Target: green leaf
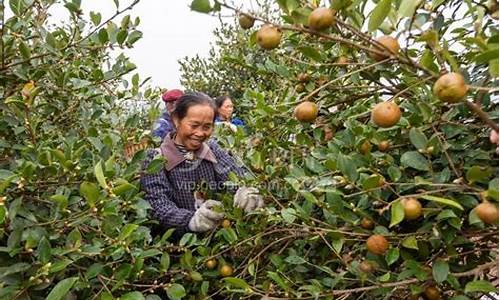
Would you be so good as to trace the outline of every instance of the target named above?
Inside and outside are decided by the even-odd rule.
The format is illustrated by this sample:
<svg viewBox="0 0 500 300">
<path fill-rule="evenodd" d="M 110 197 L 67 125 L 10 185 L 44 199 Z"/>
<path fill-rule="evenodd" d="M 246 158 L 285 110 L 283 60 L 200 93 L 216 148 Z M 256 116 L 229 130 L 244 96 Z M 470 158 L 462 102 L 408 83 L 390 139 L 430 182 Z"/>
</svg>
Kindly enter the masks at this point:
<svg viewBox="0 0 500 300">
<path fill-rule="evenodd" d="M 7 213 L 7 208 L 3 205 L 1 206 L 0 207 L 0 224 L 3 224 L 5 221 Z"/>
<path fill-rule="evenodd" d="M 199 272 L 195 271 L 191 271 L 190 274 L 191 279 L 194 281 L 203 281 L 203 277 Z"/>
<path fill-rule="evenodd" d="M 47 44 L 48 45 L 54 49 L 57 49 L 57 44 L 56 40 L 54 36 L 51 32 L 47 32 L 45 40 Z"/>
<path fill-rule="evenodd" d="M 410 167 L 418 170 L 427 171 L 429 170 L 428 162 L 425 157 L 424 157 L 419 153 L 415 151 L 410 151 L 404 153 L 401 158 L 401 164 L 406 167 Z"/>
<path fill-rule="evenodd" d="M 28 59 L 31 57 L 31 50 L 27 44 L 25 42 L 21 41 L 19 43 L 19 49 L 21 54 L 23 58 Z"/>
<path fill-rule="evenodd" d="M 113 193 L 117 195 L 121 195 L 126 193 L 132 190 L 137 190 L 137 188 L 136 186 L 129 183 L 123 183 L 113 188 Z"/>
<path fill-rule="evenodd" d="M 432 10 L 436 9 L 436 8 L 444 2 L 447 0 L 433 0 L 432 3 Z"/>
<path fill-rule="evenodd" d="M 439 73 L 439 68 L 437 64 L 435 62 L 435 57 L 433 53 L 433 52 L 428 49 L 426 49 L 423 53 L 420 62 L 424 67 L 431 71 L 435 73 Z"/>
<path fill-rule="evenodd" d="M 362 185 L 363 189 L 366 190 L 367 190 L 379 187 L 381 186 L 381 182 L 382 178 L 380 175 L 373 174 L 363 180 Z"/>
<path fill-rule="evenodd" d="M 489 182 L 488 190 L 487 192 L 489 197 L 490 197 L 497 200 L 498 202 L 499 196 L 499 178 L 495 178 Z"/>
<path fill-rule="evenodd" d="M 250 289 L 250 287 L 243 279 L 232 277 L 227 277 L 222 280 L 227 284 L 233 287 L 242 289 L 247 290 L 245 289 Z"/>
<path fill-rule="evenodd" d="M 159 155 L 159 156 L 156 157 L 151 161 L 146 169 L 146 173 L 150 174 L 154 174 L 159 172 L 163 167 L 165 162 L 165 158 L 164 157 Z"/>
<path fill-rule="evenodd" d="M 9 266 L 0 268 L 0 278 L 13 274 L 14 274 L 25 271 L 31 268 L 31 264 L 25 263 L 16 263 Z"/>
<path fill-rule="evenodd" d="M 399 7 L 398 14 L 401 17 L 412 17 L 414 14 L 416 10 L 416 9 L 422 1 L 423 0 L 404 0 L 406 1 L 402 1 Z"/>
<path fill-rule="evenodd" d="M 81 183 L 80 188 L 80 195 L 82 195 L 87 201 L 90 207 L 94 207 L 95 204 L 99 198 L 99 190 L 96 184 L 90 182 L 85 181 Z"/>
<path fill-rule="evenodd" d="M 203 13 L 209 13 L 212 9 L 209 0 L 193 0 L 191 4 L 191 10 Z"/>
<path fill-rule="evenodd" d="M 489 63 L 489 73 L 491 77 L 497 78 L 499 75 L 499 59 L 494 59 L 496 60 L 491 60 Z"/>
<path fill-rule="evenodd" d="M 298 47 L 297 50 L 298 50 L 304 55 L 316 61 L 320 61 L 322 60 L 322 56 L 321 55 L 315 48 L 308 46 L 304 46 L 302 47 Z"/>
<path fill-rule="evenodd" d="M 340 154 L 337 159 L 338 168 L 344 175 L 348 177 L 348 178 L 351 182 L 355 182 L 359 176 L 354 160 L 350 157 L 349 156 Z"/>
<path fill-rule="evenodd" d="M 400 253 L 398 248 L 390 248 L 385 257 L 385 259 L 388 265 L 391 265 L 396 262 L 399 258 Z"/>
<path fill-rule="evenodd" d="M 285 261 L 291 264 L 300 264 L 307 263 L 305 262 L 307 261 L 300 257 L 295 255 L 291 255 L 286 258 Z"/>
<path fill-rule="evenodd" d="M 285 282 L 278 274 L 274 272 L 268 271 L 267 274 L 268 277 L 270 278 L 283 289 L 288 291 L 289 287 Z"/>
<path fill-rule="evenodd" d="M 168 253 L 167 252 L 163 252 L 160 262 L 160 264 L 162 272 L 167 272 L 170 266 L 170 257 Z"/>
<path fill-rule="evenodd" d="M 465 287 L 465 293 L 480 292 L 488 293 L 493 292 L 497 292 L 497 290 L 489 281 L 483 280 L 475 280 L 467 283 Z"/>
<path fill-rule="evenodd" d="M 57 284 L 51 291 L 46 298 L 46 300 L 58 300 L 63 298 L 70 290 L 73 286 L 78 280 L 80 278 L 76 277 L 70 277 L 72 278 L 68 278 L 64 279 L 57 283 Z"/>
<path fill-rule="evenodd" d="M 142 38 L 142 32 L 136 30 L 134 31 L 133 31 L 128 34 L 128 38 L 127 43 L 131 45 L 133 44 L 141 38 Z"/>
<path fill-rule="evenodd" d="M 45 263 L 49 262 L 51 255 L 51 247 L 50 242 L 45 238 L 47 237 L 42 237 L 40 240 L 40 241 L 37 248 L 37 254 L 40 261 L 45 264 Z"/>
<path fill-rule="evenodd" d="M 126 30 L 120 30 L 117 34 L 116 39 L 118 43 L 118 44 L 122 45 L 125 41 L 127 37 L 128 33 Z"/>
<path fill-rule="evenodd" d="M 410 131 L 409 136 L 411 143 L 415 146 L 417 150 L 422 149 L 426 149 L 428 141 L 427 138 L 423 132 L 417 128 L 413 127 Z"/>
<path fill-rule="evenodd" d="M 407 248 L 412 249 L 418 250 L 419 249 L 417 244 L 417 240 L 416 240 L 415 236 L 412 236 L 408 237 L 402 242 L 402 246 Z"/>
<path fill-rule="evenodd" d="M 296 213 L 295 209 L 291 208 L 281 209 L 281 214 L 286 223 L 292 223 L 295 221 L 296 217 Z"/>
<path fill-rule="evenodd" d="M 9 3 L 10 7 L 12 11 L 15 15 L 20 16 L 25 12 L 26 12 L 27 6 L 24 0 L 10 0 Z"/>
<path fill-rule="evenodd" d="M 499 58 L 499 50 L 498 48 L 496 49 L 491 49 L 482 53 L 477 55 L 474 59 L 475 60 L 477 64 L 482 64 L 487 63 L 492 60 L 498 60 Z"/>
<path fill-rule="evenodd" d="M 372 13 L 369 20 L 368 27 L 369 31 L 375 31 L 382 23 L 389 13 L 391 9 L 392 0 L 380 0 L 375 8 Z"/>
<path fill-rule="evenodd" d="M 103 28 L 101 28 L 98 33 L 98 37 L 100 42 L 103 44 L 109 41 L 109 36 L 107 30 Z"/>
<path fill-rule="evenodd" d="M 120 240 L 124 240 L 125 239 L 136 230 L 139 226 L 140 225 L 134 224 L 126 224 L 123 228 L 120 234 L 118 239 Z"/>
<path fill-rule="evenodd" d="M 336 253 L 340 253 L 340 252 L 342 249 L 344 243 L 344 239 L 335 239 L 332 241 L 332 245 L 333 249 Z"/>
<path fill-rule="evenodd" d="M 449 272 L 449 266 L 447 262 L 443 260 L 439 259 L 434 262 L 432 270 L 433 276 L 437 283 L 441 283 L 445 281 L 447 279 Z"/>
<path fill-rule="evenodd" d="M 81 11 L 80 10 L 79 6 L 71 2 L 67 2 L 64 4 L 64 8 L 65 6 L 69 11 L 73 13 L 77 13 Z"/>
<path fill-rule="evenodd" d="M 134 292 L 130 292 L 121 296 L 120 299 L 123 300 L 145 300 L 145 298 L 142 293 L 135 291 Z"/>
<path fill-rule="evenodd" d="M 94 263 L 94 264 L 90 266 L 85 274 L 85 278 L 88 280 L 89 280 L 96 277 L 99 273 L 100 274 L 104 267 L 101 263 Z"/>
<path fill-rule="evenodd" d="M 236 232 L 231 228 L 222 228 L 222 229 L 218 231 L 223 235 L 224 239 L 230 244 L 231 244 L 237 241 L 238 239 Z"/>
<path fill-rule="evenodd" d="M 104 175 L 102 167 L 102 161 L 99 161 L 94 168 L 94 172 L 97 180 L 101 187 L 105 189 L 109 189 L 108 188 Z"/>
<path fill-rule="evenodd" d="M 473 166 L 467 171 L 466 176 L 466 178 L 470 183 L 487 181 L 486 180 L 492 175 L 492 171 L 490 168 L 486 167 L 477 166 Z"/>
<path fill-rule="evenodd" d="M 182 247 L 187 246 L 185 247 L 189 247 L 192 245 L 197 241 L 197 237 L 195 234 L 191 233 L 187 233 L 185 234 L 184 234 L 179 243 L 180 246 Z"/>
<path fill-rule="evenodd" d="M 390 177 L 393 182 L 397 182 L 400 178 L 401 179 L 402 174 L 399 168 L 394 166 L 390 166 L 387 170 L 388 173 Z"/>
<path fill-rule="evenodd" d="M 389 227 L 392 227 L 398 224 L 402 221 L 403 221 L 405 215 L 404 211 L 404 207 L 400 200 L 398 200 L 391 203 L 391 222 Z"/>
<path fill-rule="evenodd" d="M 91 11 L 90 13 L 90 17 L 92 22 L 95 26 L 98 26 L 100 23 L 102 18 L 100 13 L 98 12 L 96 13 Z"/>
<path fill-rule="evenodd" d="M 434 196 L 427 195 L 423 195 L 419 197 L 427 200 L 432 201 L 439 203 L 457 208 L 461 210 L 463 210 L 463 207 L 457 202 L 453 200 L 445 198 Z"/>
<path fill-rule="evenodd" d="M 175 230 L 175 228 L 171 228 L 167 230 L 166 230 L 159 242 L 160 245 L 162 245 L 171 237 Z"/>
<path fill-rule="evenodd" d="M 176 284 L 172 284 L 167 290 L 167 296 L 172 300 L 179 300 L 183 298 L 186 294 L 184 287 L 182 285 L 175 283 Z"/>
</svg>

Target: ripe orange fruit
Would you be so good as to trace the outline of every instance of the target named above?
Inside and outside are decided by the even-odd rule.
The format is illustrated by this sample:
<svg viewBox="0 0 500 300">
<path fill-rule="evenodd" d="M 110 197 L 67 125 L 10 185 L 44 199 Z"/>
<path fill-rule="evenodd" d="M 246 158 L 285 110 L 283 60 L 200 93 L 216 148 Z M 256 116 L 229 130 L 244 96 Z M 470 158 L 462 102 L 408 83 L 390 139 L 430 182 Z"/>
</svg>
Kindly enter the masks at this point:
<svg viewBox="0 0 500 300">
<path fill-rule="evenodd" d="M 428 286 L 424 291 L 424 295 L 426 299 L 431 300 L 440 300 L 441 298 L 440 291 L 434 286 Z"/>
<path fill-rule="evenodd" d="M 369 237 L 366 243 L 367 247 L 368 250 L 374 254 L 378 255 L 382 255 L 388 250 L 389 246 L 389 244 L 385 237 L 381 235 L 376 234 Z"/>
<path fill-rule="evenodd" d="M 466 84 L 463 76 L 458 73 L 452 72 L 441 76 L 435 83 L 433 87 L 433 91 L 434 95 L 438 97 L 442 101 L 453 103 L 458 102 L 463 99 L 467 92 L 468 88 Z"/>
<path fill-rule="evenodd" d="M 238 20 L 240 26 L 244 29 L 249 29 L 254 26 L 255 19 L 245 14 L 240 14 Z"/>
<path fill-rule="evenodd" d="M 318 106 L 314 103 L 309 101 L 305 101 L 298 105 L 297 105 L 294 111 L 294 114 L 297 119 L 298 120 L 302 122 L 313 122 L 316 118 L 318 114 Z"/>
<path fill-rule="evenodd" d="M 375 224 L 374 223 L 372 220 L 366 217 L 364 217 L 361 222 L 360 225 L 362 228 L 369 230 L 373 229 Z"/>
<path fill-rule="evenodd" d="M 497 206 L 490 202 L 485 201 L 481 203 L 475 207 L 475 211 L 478 216 L 484 223 L 489 224 L 493 224 L 498 223 L 499 215 L 499 211 L 497 207 Z"/>
<path fill-rule="evenodd" d="M 422 214 L 422 206 L 420 202 L 415 198 L 406 198 L 402 200 L 402 203 L 404 207 L 405 219 L 408 220 L 414 220 L 419 218 Z"/>
<path fill-rule="evenodd" d="M 225 228 L 229 228 L 231 227 L 231 223 L 230 220 L 226 219 L 224 219 L 221 224 L 222 227 Z"/>
<path fill-rule="evenodd" d="M 378 145 L 378 150 L 382 152 L 384 152 L 388 150 L 390 146 L 390 145 L 389 141 L 385 140 L 383 141 L 381 141 Z"/>
<path fill-rule="evenodd" d="M 376 105 L 372 110 L 371 115 L 373 122 L 378 126 L 385 128 L 393 126 L 398 123 L 401 117 L 401 111 L 398 105 L 393 102 L 381 102 Z"/>
<path fill-rule="evenodd" d="M 392 38 L 394 37 L 384 35 L 376 39 L 376 41 L 383 45 L 384 47 L 388 48 L 390 53 L 395 54 L 399 53 L 400 47 L 400 46 L 397 40 L 398 39 Z M 370 52 L 370 56 L 376 61 L 381 61 L 385 59 L 389 58 L 389 55 L 381 55 Z M 376 50 L 380 51 L 377 47 Z M 386 48 L 384 52 L 387 52 Z"/>
<path fill-rule="evenodd" d="M 369 261 L 365 260 L 359 264 L 359 270 L 364 273 L 372 273 L 374 271 L 374 267 L 372 263 Z"/>
<path fill-rule="evenodd" d="M 282 34 L 280 29 L 271 25 L 267 24 L 261 27 L 257 33 L 256 38 L 257 38 L 257 42 L 259 45 L 261 47 L 268 50 L 276 48 L 279 44 L 281 39 Z"/>
<path fill-rule="evenodd" d="M 323 30 L 333 25 L 335 21 L 334 12 L 334 11 L 328 8 L 324 7 L 320 7 L 313 10 L 309 16 L 308 20 L 308 24 L 311 29 L 318 30 Z"/>
<path fill-rule="evenodd" d="M 227 264 L 222 266 L 221 267 L 219 271 L 219 272 L 221 276 L 226 277 L 231 276 L 233 273 L 233 268 Z"/>
<path fill-rule="evenodd" d="M 370 152 L 372 147 L 372 146 L 368 140 L 366 140 L 360 147 L 360 151 L 362 154 L 366 154 Z"/>
<path fill-rule="evenodd" d="M 215 259 L 211 259 L 207 261 L 206 260 L 205 266 L 209 269 L 214 269 L 217 265 L 217 261 Z"/>
</svg>

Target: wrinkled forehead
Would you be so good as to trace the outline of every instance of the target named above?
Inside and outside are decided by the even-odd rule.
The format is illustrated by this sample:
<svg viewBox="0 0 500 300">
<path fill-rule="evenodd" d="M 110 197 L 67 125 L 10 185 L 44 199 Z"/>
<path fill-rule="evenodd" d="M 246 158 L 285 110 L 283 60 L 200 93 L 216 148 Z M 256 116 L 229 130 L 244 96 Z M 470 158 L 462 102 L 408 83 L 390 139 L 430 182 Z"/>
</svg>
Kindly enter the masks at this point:
<svg viewBox="0 0 500 300">
<path fill-rule="evenodd" d="M 213 108 L 211 106 L 207 105 L 194 105 L 188 109 L 187 113 L 184 119 L 184 120 L 189 122 L 204 123 L 213 123 L 214 117 L 215 117 Z"/>
</svg>

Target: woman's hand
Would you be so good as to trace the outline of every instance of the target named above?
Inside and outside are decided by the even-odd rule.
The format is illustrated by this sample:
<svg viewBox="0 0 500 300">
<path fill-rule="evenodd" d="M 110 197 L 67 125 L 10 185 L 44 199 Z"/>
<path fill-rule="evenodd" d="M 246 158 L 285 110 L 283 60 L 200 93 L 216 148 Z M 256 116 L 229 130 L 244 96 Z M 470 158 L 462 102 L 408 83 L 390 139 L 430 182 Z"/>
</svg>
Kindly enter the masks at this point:
<svg viewBox="0 0 500 300">
<path fill-rule="evenodd" d="M 264 206 L 264 202 L 262 197 L 259 193 L 258 189 L 251 187 L 240 187 L 236 192 L 234 196 L 234 206 L 241 208 L 246 212 L 250 212 L 256 209 Z"/>
<path fill-rule="evenodd" d="M 212 229 L 216 227 L 219 220 L 221 220 L 224 216 L 223 212 L 218 212 L 214 209 L 217 207 L 222 207 L 222 203 L 218 201 L 212 200 L 207 200 L 196 210 L 188 225 L 189 229 L 194 232 L 204 232 Z"/>
</svg>

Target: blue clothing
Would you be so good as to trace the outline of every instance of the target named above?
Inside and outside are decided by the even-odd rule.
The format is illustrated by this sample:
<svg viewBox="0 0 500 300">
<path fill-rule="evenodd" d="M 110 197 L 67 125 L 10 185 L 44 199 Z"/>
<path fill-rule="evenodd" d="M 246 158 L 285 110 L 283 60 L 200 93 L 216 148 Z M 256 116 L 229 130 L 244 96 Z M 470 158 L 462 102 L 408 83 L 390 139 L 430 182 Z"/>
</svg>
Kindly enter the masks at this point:
<svg viewBox="0 0 500 300">
<path fill-rule="evenodd" d="M 145 193 L 145 200 L 149 202 L 152 208 L 151 213 L 153 218 L 159 221 L 162 227 L 175 227 L 181 232 L 189 231 L 188 226 L 190 220 L 194 214 L 196 201 L 195 196 L 196 188 L 203 183 L 211 190 L 220 192 L 228 187 L 224 184 L 232 172 L 239 176 L 244 176 L 244 169 L 237 165 L 236 161 L 213 140 L 204 143 L 200 149 L 186 156 L 176 145 L 169 134 L 163 141 L 160 149 L 150 150 L 142 168 L 146 169 L 156 155 L 163 155 L 166 159 L 164 166 L 160 171 L 150 174 L 143 172 L 140 179 L 141 183 L 141 188 Z"/>
<path fill-rule="evenodd" d="M 232 124 L 236 126 L 245 126 L 245 125 L 244 121 L 239 118 L 235 117 L 231 119 L 231 124 Z M 221 123 L 222 121 L 218 115 L 215 120 L 215 123 Z"/>
<path fill-rule="evenodd" d="M 163 140 L 167 134 L 173 131 L 175 131 L 175 127 L 169 113 L 165 111 L 162 115 L 156 122 L 153 129 L 153 134 L 152 132 L 153 137 L 159 137 Z"/>
</svg>

